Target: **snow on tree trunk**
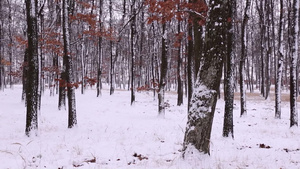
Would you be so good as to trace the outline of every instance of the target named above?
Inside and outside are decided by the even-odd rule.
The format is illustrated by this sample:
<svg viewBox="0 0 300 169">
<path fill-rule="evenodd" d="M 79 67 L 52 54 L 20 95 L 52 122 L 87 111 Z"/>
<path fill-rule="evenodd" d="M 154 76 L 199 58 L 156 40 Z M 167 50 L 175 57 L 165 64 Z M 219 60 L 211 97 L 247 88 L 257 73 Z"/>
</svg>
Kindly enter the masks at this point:
<svg viewBox="0 0 300 169">
<path fill-rule="evenodd" d="M 277 65 L 278 65 L 276 74 L 275 93 L 275 118 L 280 119 L 281 117 L 281 92 L 282 78 L 283 60 L 283 46 L 281 42 L 283 39 L 283 34 L 282 30 L 283 26 L 283 0 L 280 0 L 280 16 L 279 20 L 278 37 L 278 52 Z"/>
<path fill-rule="evenodd" d="M 75 92 L 74 85 L 73 87 L 74 82 L 72 66 L 72 59 L 70 53 L 70 40 L 69 27 L 69 23 L 68 0 L 63 0 L 63 30 L 64 50 L 64 58 L 63 58 L 65 63 L 63 68 L 64 70 L 62 71 L 66 73 L 67 92 L 68 102 L 68 128 L 71 128 L 77 125 L 76 111 Z"/>
<path fill-rule="evenodd" d="M 297 101 L 297 73 L 297 68 L 298 48 L 298 35 L 299 27 L 298 23 L 299 9 L 299 0 L 292 0 L 292 2 L 290 8 L 290 26 L 289 24 L 290 32 L 289 40 L 290 50 L 290 127 L 297 126 L 298 126 L 298 122 Z"/>
<path fill-rule="evenodd" d="M 190 107 L 188 113 L 188 120 L 185 134 L 183 150 L 183 157 L 189 154 L 192 154 L 195 149 L 206 154 L 210 154 L 210 141 L 212 125 L 217 99 L 222 74 L 223 60 L 226 54 L 226 23 L 228 18 L 223 14 L 226 10 L 226 3 L 221 0 L 210 1 L 210 7 L 209 16 L 206 27 L 206 33 L 204 57 L 204 61 L 199 73 L 190 103 Z"/>
<path fill-rule="evenodd" d="M 26 6 L 27 22 L 28 44 L 28 69 L 26 77 L 27 82 L 31 82 L 25 84 L 26 86 L 26 101 L 27 105 L 26 120 L 26 127 L 25 132 L 27 136 L 30 136 L 31 131 L 33 130 L 37 130 L 38 128 L 38 96 L 39 72 L 38 67 L 39 69 L 38 54 L 38 36 L 37 19 L 36 12 L 37 8 L 37 4 L 36 0 L 26 0 Z"/>
<path fill-rule="evenodd" d="M 226 85 L 225 86 L 226 89 L 224 94 L 225 100 L 225 110 L 223 128 L 223 137 L 227 137 L 231 136 L 232 138 L 234 137 L 233 122 L 233 113 L 234 93 L 234 50 L 233 52 L 234 44 L 233 27 L 232 22 L 228 22 L 227 25 L 227 32 L 228 30 L 227 37 L 227 53 L 226 58 L 227 56 L 226 63 L 227 69 L 225 81 L 224 81 Z M 236 4 L 235 0 L 228 0 L 227 3 L 228 3 L 227 7 L 228 7 L 227 11 L 228 17 L 226 18 L 234 18 L 235 16 L 235 12 Z"/>
<path fill-rule="evenodd" d="M 246 96 L 244 80 L 245 74 L 245 61 L 247 57 L 246 44 L 246 37 L 245 32 L 247 23 L 249 18 L 248 17 L 247 13 L 250 7 L 250 0 L 247 0 L 246 2 L 246 6 L 244 12 L 244 16 L 242 24 L 241 33 L 242 31 L 241 40 L 241 46 L 242 44 L 241 51 L 241 55 L 239 71 L 240 75 L 240 93 L 241 111 L 241 116 L 245 115 L 247 114 L 246 107 Z"/>
<path fill-rule="evenodd" d="M 165 103 L 164 99 L 165 95 L 165 86 L 167 82 L 166 80 L 167 76 L 168 65 L 167 50 L 167 46 L 166 41 L 167 37 L 166 30 L 166 25 L 167 24 L 163 23 L 162 28 L 162 47 L 161 64 L 161 73 L 159 85 L 158 100 L 158 108 L 159 116 L 164 117 L 165 115 Z"/>
<path fill-rule="evenodd" d="M 134 64 L 135 60 L 134 41 L 136 32 L 136 28 L 135 21 L 136 23 L 136 18 L 135 11 L 136 13 L 135 6 L 135 2 L 134 0 L 131 4 L 131 15 L 132 19 L 131 23 L 130 40 L 131 59 L 131 106 L 135 101 L 135 66 Z"/>
</svg>

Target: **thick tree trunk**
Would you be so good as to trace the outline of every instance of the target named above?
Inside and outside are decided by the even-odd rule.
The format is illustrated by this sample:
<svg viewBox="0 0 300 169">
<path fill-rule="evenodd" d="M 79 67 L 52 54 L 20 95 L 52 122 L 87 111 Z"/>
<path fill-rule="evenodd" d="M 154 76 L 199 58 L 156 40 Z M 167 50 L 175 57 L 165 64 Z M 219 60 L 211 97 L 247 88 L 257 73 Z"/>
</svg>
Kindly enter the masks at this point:
<svg viewBox="0 0 300 169">
<path fill-rule="evenodd" d="M 63 59 L 65 64 L 64 65 L 63 69 L 66 74 L 67 91 L 68 103 L 68 128 L 72 128 L 77 125 L 76 110 L 75 94 L 74 81 L 73 75 L 72 60 L 70 53 L 70 43 L 69 24 L 69 13 L 68 8 L 69 10 L 68 0 L 63 0 L 63 30 L 64 50 L 64 55 Z"/>
<path fill-rule="evenodd" d="M 206 154 L 210 153 L 210 141 L 212 125 L 215 109 L 217 101 L 217 95 L 220 85 L 221 80 L 223 63 L 223 59 L 226 55 L 226 34 L 226 28 L 225 24 L 220 24 L 227 22 L 228 18 L 224 17 L 224 13 L 226 10 L 226 4 L 221 0 L 210 1 L 210 9 L 209 17 L 207 22 L 206 31 L 206 46 L 204 54 L 204 61 L 198 76 L 191 100 L 190 104 L 190 108 L 188 114 L 188 119 L 187 126 L 185 134 L 183 152 L 183 158 L 188 154 L 192 154 L 195 149 Z"/>
<path fill-rule="evenodd" d="M 224 116 L 223 133 L 223 137 L 234 137 L 233 122 L 233 113 L 234 93 L 234 49 L 233 51 L 234 45 L 234 41 L 233 28 L 232 21 L 227 23 L 227 46 L 226 63 L 227 70 L 224 74 L 226 73 L 225 85 L 226 89 L 224 94 L 225 102 L 225 112 Z M 236 0 L 228 0 L 227 3 L 227 7 L 228 17 L 226 18 L 235 18 L 235 11 L 234 11 L 236 7 Z"/>
<path fill-rule="evenodd" d="M 292 6 L 290 6 L 290 15 L 289 20 L 290 18 L 290 23 L 289 27 L 290 31 L 289 41 L 290 47 L 290 94 L 290 127 L 297 126 L 298 126 L 298 122 L 297 101 L 297 79 L 296 75 L 297 69 L 298 47 L 298 32 L 299 27 L 298 23 L 299 9 L 299 0 L 292 0 Z"/>
<path fill-rule="evenodd" d="M 28 41 L 28 71 L 26 77 L 27 81 L 31 83 L 26 83 L 26 101 L 27 105 L 26 118 L 26 127 L 25 132 L 27 136 L 30 136 L 31 131 L 33 130 L 37 130 L 38 128 L 38 96 L 39 72 L 38 67 L 39 69 L 38 54 L 38 39 L 37 16 L 37 0 L 26 0 L 27 25 Z"/>
</svg>

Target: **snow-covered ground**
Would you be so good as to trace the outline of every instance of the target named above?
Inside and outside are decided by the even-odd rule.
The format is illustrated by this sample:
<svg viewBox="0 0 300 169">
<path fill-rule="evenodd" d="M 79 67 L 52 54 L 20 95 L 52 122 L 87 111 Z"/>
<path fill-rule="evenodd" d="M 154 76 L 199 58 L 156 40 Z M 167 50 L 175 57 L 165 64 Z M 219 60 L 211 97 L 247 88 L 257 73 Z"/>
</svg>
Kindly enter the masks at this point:
<svg viewBox="0 0 300 169">
<path fill-rule="evenodd" d="M 186 106 L 176 106 L 176 92 L 167 92 L 166 97 L 170 105 L 166 112 L 166 118 L 157 118 L 157 100 L 153 99 L 152 93 L 143 92 L 136 94 L 136 104 L 130 107 L 130 92 L 118 90 L 110 97 L 108 89 L 103 89 L 101 97 L 96 98 L 96 90 L 89 88 L 83 96 L 78 89 L 76 96 L 78 127 L 71 129 L 67 129 L 67 110 L 58 111 L 57 107 L 58 97 L 49 96 L 49 91 L 45 92 L 42 98 L 42 108 L 39 117 L 39 135 L 28 138 L 24 135 L 25 125 L 25 111 L 24 104 L 21 100 L 21 86 L 16 86 L 12 89 L 6 89 L 0 92 L 0 168 L 47 168 L 51 169 L 56 168 L 123 168 L 217 168 L 289 168 L 300 168 L 300 128 L 289 128 L 289 102 L 284 102 L 282 106 L 282 120 L 274 119 L 274 101 L 262 99 L 258 96 L 252 96 L 248 100 L 247 105 L 248 113 L 246 117 L 239 117 L 239 101 L 235 100 L 234 119 L 234 139 L 222 138 L 222 131 L 224 108 L 224 101 L 219 99 L 214 120 L 211 143 L 211 156 L 204 155 L 197 153 L 184 159 L 180 158 L 187 117 Z"/>
</svg>

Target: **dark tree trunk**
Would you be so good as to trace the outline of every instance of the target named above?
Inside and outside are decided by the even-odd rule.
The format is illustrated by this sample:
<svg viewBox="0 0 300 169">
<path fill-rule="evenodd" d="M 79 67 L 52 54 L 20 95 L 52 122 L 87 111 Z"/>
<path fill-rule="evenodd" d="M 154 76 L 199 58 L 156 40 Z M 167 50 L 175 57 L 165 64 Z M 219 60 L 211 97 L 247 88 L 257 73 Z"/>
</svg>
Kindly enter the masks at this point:
<svg viewBox="0 0 300 169">
<path fill-rule="evenodd" d="M 265 63 L 264 59 L 266 58 L 264 56 L 265 52 L 265 36 L 266 28 L 265 21 L 264 10 L 263 5 L 265 1 L 259 1 L 259 3 L 258 4 L 258 0 L 256 0 L 256 3 L 259 16 L 260 34 L 260 69 L 260 88 L 262 96 L 265 97 Z"/>
<path fill-rule="evenodd" d="M 26 85 L 27 80 L 25 79 L 27 79 L 28 69 L 28 56 L 29 52 L 27 47 L 25 50 L 24 58 L 23 67 L 23 68 L 22 85 L 23 83 L 22 92 L 22 100 L 25 100 L 26 101 L 26 89 L 27 83 Z M 26 104 L 26 102 L 24 103 Z"/>
<path fill-rule="evenodd" d="M 60 111 L 63 107 L 65 110 L 66 106 L 66 85 L 67 87 L 66 82 L 66 72 L 64 71 L 61 72 L 61 77 L 58 83 L 59 85 L 59 93 L 58 104 L 58 108 Z"/>
<path fill-rule="evenodd" d="M 63 60 L 65 64 L 64 65 L 63 69 L 65 73 L 66 77 L 68 104 L 68 128 L 72 128 L 77 125 L 76 111 L 75 92 L 74 83 L 72 63 L 72 59 L 70 53 L 71 53 L 70 48 L 69 19 L 69 7 L 68 0 L 63 0 L 63 31 L 64 51 L 64 55 Z"/>
<path fill-rule="evenodd" d="M 270 16 L 271 18 L 271 12 L 272 12 L 270 8 L 271 7 L 271 3 L 270 0 L 266 0 L 265 3 L 265 15 L 266 13 L 265 20 L 266 20 L 265 22 L 267 26 L 266 27 L 266 44 L 266 51 L 267 49 L 266 58 L 266 68 L 265 72 L 266 76 L 266 83 L 265 98 L 266 100 L 269 96 L 270 90 L 271 81 L 270 83 L 270 63 L 272 51 L 271 41 L 272 39 L 271 34 L 271 30 L 272 24 L 271 26 L 271 21 Z"/>
<path fill-rule="evenodd" d="M 244 12 L 244 16 L 242 24 L 241 33 L 242 33 L 241 38 L 241 46 L 242 44 L 241 51 L 241 55 L 239 71 L 240 75 L 240 92 L 241 112 L 241 116 L 245 115 L 247 114 L 246 105 L 246 97 L 244 80 L 245 74 L 245 61 L 247 57 L 246 44 L 246 40 L 245 42 L 246 36 L 246 26 L 249 18 L 247 13 L 250 7 L 250 0 L 247 0 L 246 2 L 246 6 Z"/>
<path fill-rule="evenodd" d="M 9 1 L 7 1 L 8 9 L 9 9 L 8 14 L 8 32 L 9 44 L 13 44 L 12 25 L 11 27 L 12 22 L 11 5 Z M 12 45 L 8 45 L 8 52 L 9 58 L 9 62 L 11 65 L 9 67 L 9 72 L 8 70 L 9 74 L 8 75 L 10 88 L 12 88 L 12 83 L 13 79 L 12 74 L 12 60 L 13 54 Z"/>
<path fill-rule="evenodd" d="M 202 33 L 203 29 L 202 26 L 199 25 L 199 19 L 195 18 L 193 23 L 194 41 L 194 76 L 196 80 L 196 78 L 200 68 L 202 56 L 203 48 L 203 40 L 202 36 L 203 32 Z"/>
<path fill-rule="evenodd" d="M 181 41 L 180 36 L 178 40 L 178 45 L 179 45 L 177 49 L 178 50 L 177 53 L 177 79 L 178 83 L 177 90 L 178 97 L 177 98 L 177 105 L 179 106 L 183 104 L 183 90 L 181 76 L 181 65 L 182 61 L 181 54 Z M 178 21 L 177 29 L 178 33 L 178 36 L 181 32 L 180 27 L 180 23 L 182 22 Z"/>
<path fill-rule="evenodd" d="M 131 3 L 131 15 L 132 19 L 131 24 L 130 43 L 131 57 L 131 86 L 131 106 L 135 101 L 135 63 L 134 65 L 135 59 L 134 42 L 135 35 L 136 31 L 136 27 L 135 22 L 136 22 L 135 5 L 135 0 Z"/>
<path fill-rule="evenodd" d="M 204 60 L 203 65 L 200 70 L 193 93 L 190 104 L 190 109 L 188 113 L 188 119 L 187 126 L 185 134 L 183 150 L 183 158 L 187 154 L 192 154 L 195 149 L 206 154 L 210 154 L 210 143 L 212 124 L 213 119 L 217 101 L 217 96 L 219 89 L 221 80 L 223 64 L 223 59 L 226 55 L 226 26 L 224 26 L 228 19 L 224 14 L 226 11 L 226 4 L 221 0 L 210 1 L 210 11 L 209 16 L 206 27 L 206 42 L 204 56 Z"/>
<path fill-rule="evenodd" d="M 158 100 L 158 108 L 159 116 L 164 117 L 165 115 L 165 103 L 164 99 L 165 95 L 165 86 L 167 82 L 166 75 L 167 77 L 168 63 L 167 53 L 166 34 L 166 23 L 163 23 L 162 26 L 162 44 L 161 64 L 160 71 L 161 69 L 159 85 Z"/>
<path fill-rule="evenodd" d="M 114 81 L 115 83 L 114 76 L 114 69 L 113 54 L 113 44 L 112 39 L 109 43 L 110 51 L 110 94 L 111 96 L 114 92 L 115 85 Z M 112 0 L 109 0 L 109 14 L 110 18 L 109 23 L 110 29 L 112 29 Z"/>
<path fill-rule="evenodd" d="M 233 27 L 232 22 L 228 22 L 227 25 L 227 46 L 226 63 L 225 63 L 227 68 L 225 81 L 226 85 L 225 84 L 226 89 L 224 94 L 225 102 L 225 112 L 224 116 L 223 133 L 223 137 L 227 137 L 231 136 L 232 138 L 234 137 L 233 122 L 233 113 L 234 93 L 234 49 L 233 51 L 234 45 L 234 40 Z M 227 18 L 235 18 L 235 14 L 236 2 L 235 0 L 228 0 L 227 3 L 227 10 L 228 14 Z"/>
<path fill-rule="evenodd" d="M 187 25 L 188 37 L 187 54 L 187 82 L 188 100 L 188 110 L 190 109 L 190 105 L 193 92 L 193 70 L 192 59 L 194 55 L 193 44 L 192 35 L 193 37 L 192 28 L 192 24 L 188 23 Z"/>
<path fill-rule="evenodd" d="M 25 132 L 27 136 L 30 136 L 31 131 L 39 129 L 38 128 L 38 95 L 39 73 L 38 50 L 38 38 L 37 15 L 37 0 L 26 0 L 27 25 L 28 43 L 28 71 L 26 77 L 27 81 L 31 83 L 26 83 L 26 101 L 27 105 L 26 120 L 26 127 Z"/>
<path fill-rule="evenodd" d="M 98 43 L 98 60 L 97 77 L 97 87 L 96 85 L 97 91 L 97 96 L 98 98 L 100 94 L 101 96 L 101 86 L 102 82 L 101 82 L 102 66 L 102 38 L 103 37 L 99 36 L 98 41 L 99 45 Z M 99 29 L 101 33 L 102 30 L 102 12 L 103 4 L 103 0 L 100 0 L 99 11 Z"/>
<path fill-rule="evenodd" d="M 298 126 L 298 122 L 297 101 L 297 79 L 296 75 L 297 69 L 298 47 L 298 28 L 299 4 L 299 0 L 291 0 L 292 2 L 288 4 L 291 4 L 290 8 L 290 15 L 289 17 L 290 21 L 289 28 L 290 34 L 289 38 L 290 58 L 290 127 L 297 126 Z"/>
</svg>

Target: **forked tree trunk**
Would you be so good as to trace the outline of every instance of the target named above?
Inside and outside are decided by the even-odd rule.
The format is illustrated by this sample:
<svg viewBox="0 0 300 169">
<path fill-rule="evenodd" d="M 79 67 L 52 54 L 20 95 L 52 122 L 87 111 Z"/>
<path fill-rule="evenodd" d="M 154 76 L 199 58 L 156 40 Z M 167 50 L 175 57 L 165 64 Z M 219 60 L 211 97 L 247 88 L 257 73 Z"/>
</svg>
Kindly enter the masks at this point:
<svg viewBox="0 0 300 169">
<path fill-rule="evenodd" d="M 209 17 L 207 22 L 206 31 L 206 46 L 204 54 L 204 60 L 203 65 L 200 70 L 193 93 L 190 104 L 190 108 L 188 114 L 188 120 L 185 134 L 183 150 L 183 157 L 189 154 L 193 154 L 195 149 L 206 154 L 210 154 L 210 143 L 212 124 L 217 101 L 217 97 L 221 79 L 222 74 L 223 60 L 226 54 L 226 41 L 225 37 L 226 33 L 226 27 L 224 23 L 228 21 L 225 15 L 224 17 L 224 12 L 226 12 L 226 4 L 221 0 L 210 1 L 210 9 Z"/>
</svg>

